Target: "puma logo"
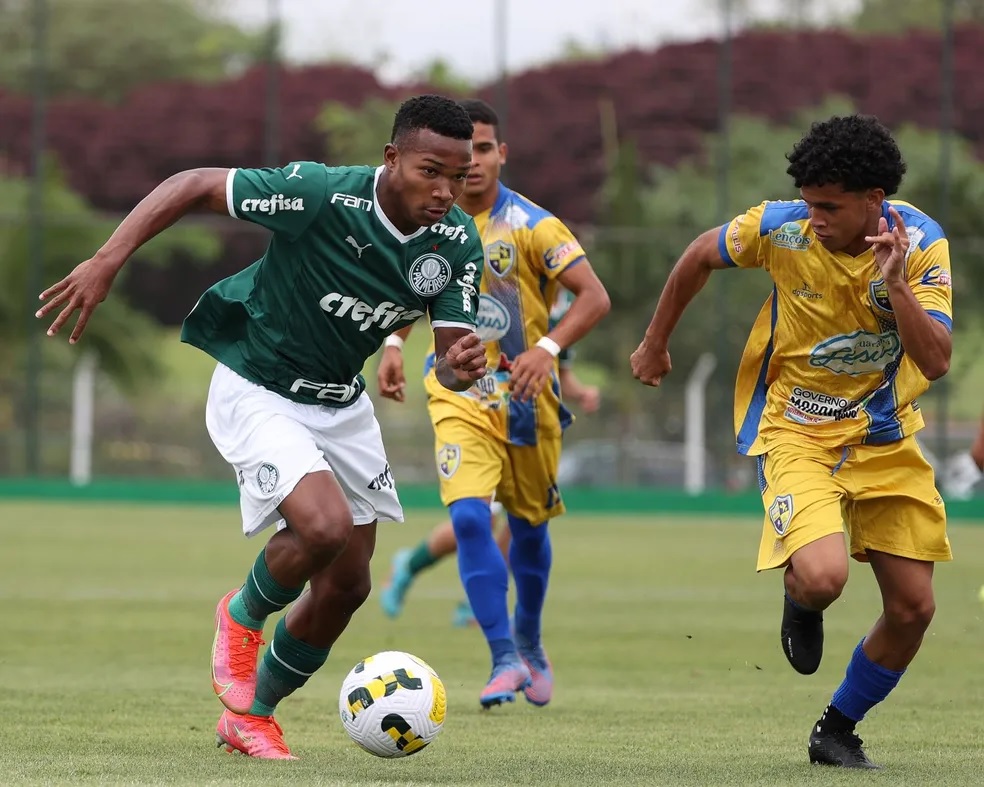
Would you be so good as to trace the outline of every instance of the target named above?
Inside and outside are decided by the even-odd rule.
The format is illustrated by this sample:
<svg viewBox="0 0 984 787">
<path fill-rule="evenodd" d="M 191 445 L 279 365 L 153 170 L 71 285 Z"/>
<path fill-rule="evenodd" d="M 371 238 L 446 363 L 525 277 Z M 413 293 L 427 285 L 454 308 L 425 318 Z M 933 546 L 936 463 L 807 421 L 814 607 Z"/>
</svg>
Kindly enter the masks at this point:
<svg viewBox="0 0 984 787">
<path fill-rule="evenodd" d="M 372 244 L 367 244 L 363 246 L 360 246 L 352 235 L 348 235 L 345 240 L 356 249 L 359 259 L 361 259 L 362 252 L 366 249 L 372 246 Z"/>
<path fill-rule="evenodd" d="M 293 169 L 291 173 L 286 177 L 286 180 L 293 178 L 303 179 L 304 178 L 297 173 L 301 165 L 297 163 L 293 165 Z"/>
</svg>

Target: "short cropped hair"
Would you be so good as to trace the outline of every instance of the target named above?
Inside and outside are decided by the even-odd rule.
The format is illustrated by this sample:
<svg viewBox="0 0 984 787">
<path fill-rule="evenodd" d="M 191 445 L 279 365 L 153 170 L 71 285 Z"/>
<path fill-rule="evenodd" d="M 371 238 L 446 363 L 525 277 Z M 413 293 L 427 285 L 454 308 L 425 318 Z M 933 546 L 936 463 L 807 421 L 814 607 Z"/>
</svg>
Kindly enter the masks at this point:
<svg viewBox="0 0 984 787">
<path fill-rule="evenodd" d="M 888 197 L 897 192 L 906 171 L 906 165 L 891 132 L 873 116 L 855 114 L 813 123 L 810 129 L 787 156 L 789 163 L 787 172 L 793 179 L 797 188 L 839 184 L 845 191 L 858 192 L 880 187 Z"/>
<path fill-rule="evenodd" d="M 501 142 L 499 125 L 500 125 L 499 117 L 493 107 L 481 99 L 474 98 L 462 101 L 461 104 L 467 113 L 473 123 L 482 123 L 493 127 L 496 139 Z"/>
<path fill-rule="evenodd" d="M 464 108 L 456 101 L 440 95 L 428 94 L 410 98 L 403 102 L 396 113 L 391 135 L 391 142 L 397 144 L 424 128 L 430 130 L 441 136 L 461 140 L 471 140 L 473 133 L 473 124 Z"/>
</svg>

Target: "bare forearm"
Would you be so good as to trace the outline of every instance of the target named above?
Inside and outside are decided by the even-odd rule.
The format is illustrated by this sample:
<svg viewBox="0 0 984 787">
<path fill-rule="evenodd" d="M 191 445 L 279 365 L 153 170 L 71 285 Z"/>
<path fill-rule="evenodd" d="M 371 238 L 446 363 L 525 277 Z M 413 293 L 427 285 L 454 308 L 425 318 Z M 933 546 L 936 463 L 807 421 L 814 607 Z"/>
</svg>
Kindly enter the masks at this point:
<svg viewBox="0 0 984 787">
<path fill-rule="evenodd" d="M 471 379 L 462 380 L 456 375 L 448 363 L 446 357 L 442 356 L 437 359 L 435 366 L 435 374 L 437 379 L 440 384 L 451 391 L 460 392 L 465 391 L 475 383 Z"/>
<path fill-rule="evenodd" d="M 566 399 L 578 399 L 584 392 L 584 386 L 578 378 L 572 369 L 565 367 L 560 367 L 558 374 L 562 397 Z"/>
<path fill-rule="evenodd" d="M 984 420 L 982 423 L 971 449 L 971 455 L 975 463 L 979 469 L 984 470 Z"/>
<path fill-rule="evenodd" d="M 605 289 L 601 286 L 595 288 L 587 289 L 577 293 L 573 302 L 567 312 L 553 329 L 547 335 L 562 348 L 571 347 L 593 329 L 610 310 L 610 300 Z"/>
<path fill-rule="evenodd" d="M 951 336 L 947 328 L 929 315 L 916 299 L 908 283 L 902 279 L 888 283 L 888 293 L 896 319 L 897 327 L 903 348 L 927 379 L 934 380 L 944 376 L 949 368 L 952 346 Z"/>
<path fill-rule="evenodd" d="M 695 242 L 687 250 L 671 271 L 660 297 L 653 317 L 645 335 L 645 341 L 654 346 L 666 346 L 673 331 L 687 306 L 707 282 L 711 272 L 710 268 L 702 264 L 700 257 L 694 251 Z"/>
<path fill-rule="evenodd" d="M 145 243 L 173 224 L 186 214 L 207 207 L 216 207 L 211 205 L 209 184 L 200 172 L 192 170 L 171 176 L 156 188 L 133 209 L 99 251 L 97 255 L 113 260 L 115 267 L 120 268 L 128 257 Z"/>
</svg>

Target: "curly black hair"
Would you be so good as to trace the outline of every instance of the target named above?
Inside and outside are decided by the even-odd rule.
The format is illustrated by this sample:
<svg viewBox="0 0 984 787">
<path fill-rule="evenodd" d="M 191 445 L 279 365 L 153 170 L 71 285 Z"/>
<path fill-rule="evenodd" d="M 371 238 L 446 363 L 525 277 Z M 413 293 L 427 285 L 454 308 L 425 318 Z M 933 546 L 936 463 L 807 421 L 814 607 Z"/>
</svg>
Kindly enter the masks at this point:
<svg viewBox="0 0 984 787">
<path fill-rule="evenodd" d="M 813 123 L 810 129 L 787 156 L 789 163 L 787 172 L 794 180 L 796 187 L 816 187 L 831 184 L 839 185 L 846 191 L 858 192 L 880 187 L 888 197 L 896 193 L 907 169 L 901 153 L 889 130 L 873 116 L 855 114 Z"/>
<path fill-rule="evenodd" d="M 413 97 L 403 102 L 396 113 L 391 135 L 391 142 L 396 144 L 423 129 L 428 129 L 442 136 L 460 140 L 471 140 L 473 133 L 473 124 L 464 108 L 454 100 L 443 96 L 432 94 L 426 94 Z"/>
</svg>

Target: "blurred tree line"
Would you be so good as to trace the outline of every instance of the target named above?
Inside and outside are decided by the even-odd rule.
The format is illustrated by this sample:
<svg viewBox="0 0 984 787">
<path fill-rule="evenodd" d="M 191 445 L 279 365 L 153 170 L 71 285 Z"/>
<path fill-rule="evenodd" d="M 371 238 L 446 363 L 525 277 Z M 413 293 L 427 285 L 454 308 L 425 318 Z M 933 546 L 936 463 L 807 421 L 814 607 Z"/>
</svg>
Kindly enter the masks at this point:
<svg viewBox="0 0 984 787">
<path fill-rule="evenodd" d="M 138 86 L 168 80 L 216 80 L 260 62 L 267 54 L 270 40 L 267 31 L 249 32 L 217 16 L 217 0 L 46 0 L 43 23 L 47 33 L 47 84 L 51 95 L 95 98 L 116 103 Z M 14 92 L 28 92 L 31 88 L 34 63 L 37 3 L 32 0 L 0 0 L 0 87 Z"/>
<path fill-rule="evenodd" d="M 714 162 L 724 140 L 709 135 L 696 155 L 671 168 L 645 166 L 639 149 L 645 140 L 631 134 L 611 147 L 603 189 L 582 199 L 597 205 L 595 228 L 586 230 L 592 260 L 609 286 L 616 306 L 602 330 L 583 342 L 581 357 L 607 369 L 613 381 L 615 399 L 626 414 L 638 409 L 626 372 L 626 358 L 641 336 L 670 266 L 694 234 L 723 221 Z M 158 0 L 148 3 L 125 0 L 48 0 L 49 53 L 48 82 L 54 96 L 93 96 L 108 102 L 121 101 L 136 87 L 159 80 L 213 81 L 262 61 L 270 52 L 270 31 L 250 32 L 219 16 L 217 0 Z M 673 347 L 677 375 L 684 376 L 701 350 L 716 347 L 721 378 L 732 374 L 748 327 L 768 287 L 762 275 L 727 272 L 716 276 L 679 329 Z M 767 198 L 793 197 L 782 156 L 811 118 L 848 107 L 828 104 L 782 125 L 739 116 L 733 120 L 727 142 L 730 165 L 727 215 Z M 0 322 L 11 339 L 3 351 L 12 357 L 29 324 L 24 308 L 28 183 L 4 171 L 0 165 Z M 45 234 L 45 282 L 50 284 L 108 237 L 114 222 L 99 216 L 52 170 L 46 178 L 45 206 L 58 226 Z M 389 135 L 395 102 L 373 97 L 358 109 L 339 103 L 327 103 L 314 124 L 324 139 L 328 163 L 376 162 Z M 129 356 L 154 327 L 117 297 L 110 300 L 90 329 L 91 342 L 99 344 L 106 366 L 124 379 L 128 369 L 152 370 L 154 359 Z M 962 143 L 955 146 L 948 229 L 957 256 L 972 258 L 977 216 L 984 205 L 982 167 Z M 28 93 L 32 76 L 32 0 L 0 0 L 0 89 Z M 937 134 L 902 128 L 899 136 L 911 167 L 902 195 L 933 214 L 940 195 Z M 941 0 L 865 0 L 847 24 L 850 28 L 883 31 L 916 25 L 938 27 Z M 183 234 L 173 229 L 162 237 L 158 258 L 166 262 L 168 247 L 202 260 L 213 259 L 219 242 L 204 228 Z M 966 275 L 958 268 L 957 289 L 962 315 L 980 311 L 973 288 L 959 285 L 962 275 L 982 277 L 979 266 L 967 266 Z M 439 60 L 428 66 L 433 80 L 463 93 L 468 85 Z M 981 3 L 956 0 L 958 19 L 981 21 Z M 719 407 L 729 421 L 729 406 Z"/>
</svg>

